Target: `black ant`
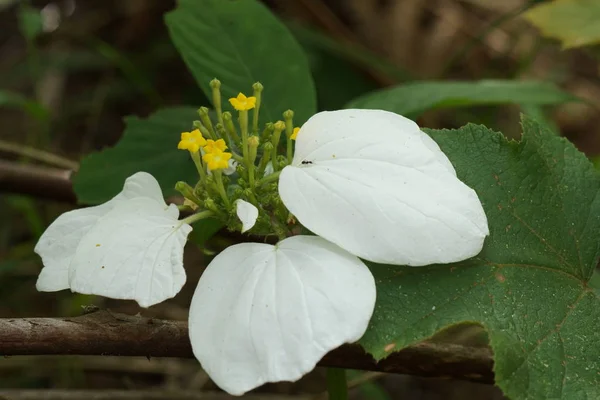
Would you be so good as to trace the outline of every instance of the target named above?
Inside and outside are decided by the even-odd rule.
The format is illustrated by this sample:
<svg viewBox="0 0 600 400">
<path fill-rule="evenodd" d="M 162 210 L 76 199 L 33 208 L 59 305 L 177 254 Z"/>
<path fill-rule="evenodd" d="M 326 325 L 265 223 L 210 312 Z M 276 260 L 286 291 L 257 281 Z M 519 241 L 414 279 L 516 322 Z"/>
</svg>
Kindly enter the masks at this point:
<svg viewBox="0 0 600 400">
<path fill-rule="evenodd" d="M 301 164 L 306 165 L 308 164 L 312 164 L 312 161 L 304 160 L 301 162 Z"/>
</svg>

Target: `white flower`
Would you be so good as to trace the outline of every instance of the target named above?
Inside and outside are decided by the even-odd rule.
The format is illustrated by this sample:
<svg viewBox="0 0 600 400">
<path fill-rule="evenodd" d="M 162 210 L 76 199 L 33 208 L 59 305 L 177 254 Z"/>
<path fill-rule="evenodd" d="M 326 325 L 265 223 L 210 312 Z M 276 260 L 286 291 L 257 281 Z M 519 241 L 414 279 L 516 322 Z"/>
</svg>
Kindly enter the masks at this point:
<svg viewBox="0 0 600 400">
<path fill-rule="evenodd" d="M 356 257 L 324 239 L 313 236 L 293 236 L 274 245 L 254 243 L 238 244 L 230 247 L 215 257 L 201 277 L 192 301 L 189 320 L 189 330 L 193 351 L 205 370 L 218 386 L 234 395 L 240 395 L 266 382 L 295 381 L 313 369 L 318 361 L 328 352 L 345 343 L 357 341 L 365 332 L 374 308 L 376 293 L 374 280 L 368 268 Z"/>
<path fill-rule="evenodd" d="M 447 263 L 472 257 L 480 251 L 488 231 L 486 216 L 475 192 L 457 178 L 453 166 L 434 141 L 413 122 L 396 114 L 372 110 L 346 110 L 316 114 L 302 127 L 296 139 L 296 150 L 292 164 L 284 168 L 279 178 L 279 193 L 284 204 L 304 226 L 319 236 L 292 236 L 275 245 L 249 243 L 232 246 L 216 257 L 202 276 L 193 298 L 190 313 L 190 336 L 194 353 L 215 383 L 231 394 L 239 395 L 266 382 L 293 381 L 310 371 L 326 353 L 344 343 L 357 341 L 366 330 L 375 303 L 375 285 L 371 273 L 358 257 L 377 262 L 418 266 L 436 263 Z M 238 202 L 238 216 L 246 224 L 248 211 Z"/>
<path fill-rule="evenodd" d="M 236 213 L 238 217 L 242 223 L 242 228 L 241 232 L 243 233 L 247 231 L 252 228 L 255 224 L 258 217 L 259 213 L 258 209 L 252 204 L 243 200 L 239 199 L 235 202 L 236 209 Z"/>
<path fill-rule="evenodd" d="M 74 292 L 99 295 L 119 299 L 134 299 L 143 307 L 154 305 L 174 296 L 179 292 L 186 279 L 183 263 L 183 249 L 187 236 L 192 229 L 188 224 L 178 220 L 179 212 L 175 205 L 166 205 L 157 181 L 150 174 L 139 172 L 127 179 L 122 192 L 106 203 L 98 206 L 71 211 L 61 215 L 46 230 L 35 247 L 35 252 L 41 256 L 44 265 L 37 282 L 37 289 L 41 291 L 56 291 L 70 288 Z"/>
<path fill-rule="evenodd" d="M 297 136 L 295 152 L 292 164 L 284 168 L 279 179 L 279 194 L 284 204 L 306 228 L 357 256 L 378 263 L 418 266 L 436 263 L 450 263 L 474 256 L 481 251 L 484 239 L 489 233 L 485 214 L 476 193 L 458 179 L 451 163 L 431 138 L 420 130 L 414 122 L 396 114 L 378 110 L 343 110 L 317 113 L 303 125 Z"/>
</svg>

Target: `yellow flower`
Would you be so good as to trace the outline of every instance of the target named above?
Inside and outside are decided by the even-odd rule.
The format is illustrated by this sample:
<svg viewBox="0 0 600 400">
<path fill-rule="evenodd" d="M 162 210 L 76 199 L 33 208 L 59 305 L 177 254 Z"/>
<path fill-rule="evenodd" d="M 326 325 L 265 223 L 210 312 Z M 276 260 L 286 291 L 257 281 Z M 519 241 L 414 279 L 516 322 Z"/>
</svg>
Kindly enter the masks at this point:
<svg viewBox="0 0 600 400">
<path fill-rule="evenodd" d="M 296 140 L 298 133 L 301 130 L 299 129 L 301 128 L 297 127 L 293 129 L 293 132 L 291 136 L 290 135 L 290 139 L 295 140 Z"/>
<path fill-rule="evenodd" d="M 247 97 L 240 92 L 236 98 L 230 98 L 229 101 L 234 108 L 239 111 L 249 110 L 254 108 L 256 104 L 256 97 L 252 96 L 251 97 Z"/>
<path fill-rule="evenodd" d="M 181 133 L 181 139 L 178 145 L 178 149 L 187 150 L 194 153 L 199 151 L 200 147 L 204 146 L 206 145 L 206 141 L 203 137 L 201 133 L 197 128 L 191 132 L 185 132 Z"/>
<path fill-rule="evenodd" d="M 224 169 L 228 168 L 228 160 L 232 157 L 231 153 L 224 152 L 218 149 L 212 149 L 214 150 L 203 155 L 203 160 L 207 165 L 209 170 L 212 171 L 218 169 Z"/>
<path fill-rule="evenodd" d="M 210 153 L 215 151 L 216 150 L 223 152 L 228 147 L 223 139 L 219 139 L 215 141 L 210 139 L 206 140 L 206 144 L 203 148 L 206 153 Z"/>
</svg>

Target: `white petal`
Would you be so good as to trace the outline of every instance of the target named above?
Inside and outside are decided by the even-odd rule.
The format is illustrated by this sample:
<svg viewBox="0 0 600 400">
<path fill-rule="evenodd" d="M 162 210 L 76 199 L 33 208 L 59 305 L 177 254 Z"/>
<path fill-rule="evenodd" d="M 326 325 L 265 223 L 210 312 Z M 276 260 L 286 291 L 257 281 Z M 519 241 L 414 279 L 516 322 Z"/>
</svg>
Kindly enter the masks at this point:
<svg viewBox="0 0 600 400">
<path fill-rule="evenodd" d="M 369 270 L 360 260 L 331 243 L 314 236 L 293 236 L 274 246 L 268 244 L 244 243 L 229 247 L 212 261 L 202 276 L 194 295 L 190 309 L 189 328 L 193 351 L 207 373 L 221 388 L 234 395 L 240 395 L 266 382 L 295 381 L 313 369 L 318 361 L 329 351 L 343 344 L 356 341 L 364 334 L 373 311 L 376 294 L 374 279 Z"/>
<path fill-rule="evenodd" d="M 273 162 L 269 161 L 266 166 L 265 169 L 263 176 L 264 177 L 265 177 L 272 174 L 274 172 L 274 168 L 272 163 Z"/>
<path fill-rule="evenodd" d="M 282 171 L 279 182 L 279 193 L 284 204 L 306 228 L 358 256 L 374 262 L 415 266 L 459 261 L 478 254 L 488 233 L 487 219 L 476 193 L 457 178 L 449 161 L 436 144 L 411 121 L 392 113 L 375 110 L 345 110 L 317 114 L 304 124 L 296 139 L 296 153 L 292 164 Z"/>
<path fill-rule="evenodd" d="M 309 119 L 301 128 L 296 139 L 294 157 L 292 165 L 308 165 L 301 162 L 313 162 L 317 160 L 354 159 L 375 160 L 415 168 L 431 175 L 450 173 L 456 175 L 453 166 L 435 142 L 427 135 L 423 133 L 415 122 L 395 113 L 379 110 L 350 109 L 328 112 L 320 112 Z"/>
<path fill-rule="evenodd" d="M 101 217 L 111 210 L 118 204 L 126 200 L 141 197 L 152 199 L 166 208 L 159 184 L 153 176 L 144 172 L 139 172 L 126 179 L 123 191 L 106 203 L 93 207 L 89 207 L 68 212 L 61 215 L 48 227 L 36 245 L 34 251 L 41 256 L 44 265 L 36 285 L 38 291 L 57 291 L 69 288 L 68 273 L 69 265 L 74 255 L 79 242 Z"/>
<path fill-rule="evenodd" d="M 236 201 L 236 212 L 238 217 L 242 223 L 242 228 L 241 232 L 243 233 L 247 231 L 252 228 L 255 224 L 259 214 L 258 210 L 255 206 L 250 203 L 240 199 Z"/>
<path fill-rule="evenodd" d="M 224 169 L 223 172 L 226 175 L 231 175 L 236 172 L 238 164 L 237 160 L 231 159 L 229 160 L 228 161 L 228 168 Z"/>
<path fill-rule="evenodd" d="M 184 284 L 186 278 L 183 266 L 183 250 L 187 236 L 192 229 L 188 224 L 178 221 L 179 211 L 175 205 L 166 207 L 148 198 L 139 197 L 119 204 L 101 218 L 82 239 L 78 246 L 69 268 L 69 277 L 71 290 L 79 293 L 100 295 L 117 299 L 134 299 L 143 307 L 148 307 L 175 296 Z"/>
</svg>

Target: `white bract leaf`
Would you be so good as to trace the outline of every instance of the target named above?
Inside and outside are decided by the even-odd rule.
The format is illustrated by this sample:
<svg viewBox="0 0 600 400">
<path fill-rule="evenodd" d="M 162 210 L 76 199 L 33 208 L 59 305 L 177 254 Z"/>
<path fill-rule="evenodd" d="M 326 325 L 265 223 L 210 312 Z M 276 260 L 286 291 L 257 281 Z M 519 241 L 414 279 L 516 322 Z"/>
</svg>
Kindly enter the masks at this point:
<svg viewBox="0 0 600 400">
<path fill-rule="evenodd" d="M 241 232 L 243 233 L 247 231 L 252 228 L 255 224 L 259 214 L 258 210 L 255 206 L 250 203 L 240 199 L 235 202 L 236 208 L 236 213 L 238 217 L 242 223 L 242 228 Z"/>
<path fill-rule="evenodd" d="M 274 169 L 273 164 L 271 161 L 269 161 L 266 166 L 264 172 L 263 177 L 265 177 L 270 175 L 274 173 Z"/>
<path fill-rule="evenodd" d="M 228 161 L 228 168 L 224 169 L 223 172 L 226 175 L 231 175 L 236 172 L 238 164 L 237 160 L 231 159 L 229 160 Z"/>
<path fill-rule="evenodd" d="M 193 351 L 205 370 L 218 386 L 232 394 L 240 395 L 266 382 L 295 381 L 313 369 L 318 361 L 329 351 L 345 343 L 355 342 L 364 334 L 373 311 L 376 294 L 374 279 L 369 270 L 358 258 L 322 238 L 311 236 L 293 236 L 275 245 L 252 243 L 237 244 L 220 253 L 210 264 L 202 276 L 194 295 L 190 309 L 189 330 Z"/>
<path fill-rule="evenodd" d="M 118 204 L 129 199 L 144 197 L 153 199 L 161 204 L 164 202 L 159 184 L 153 176 L 144 172 L 139 172 L 126 179 L 122 192 L 106 203 L 93 207 L 89 207 L 68 212 L 61 215 L 47 228 L 36 245 L 34 251 L 41 256 L 44 265 L 36 285 L 38 291 L 57 291 L 69 288 L 68 271 L 70 263 L 80 241 L 99 219 Z"/>
<path fill-rule="evenodd" d="M 122 192 L 106 203 L 98 206 L 67 212 L 56 219 L 44 233 L 34 249 L 42 258 L 44 265 L 37 282 L 37 289 L 41 291 L 56 291 L 70 288 L 73 292 L 101 295 L 114 298 L 136 300 L 140 305 L 147 307 L 174 296 L 182 288 L 185 278 L 182 261 L 184 244 L 192 227 L 178 220 L 179 210 L 173 205 L 167 207 L 157 181 L 150 174 L 139 172 L 127 179 Z"/>
<path fill-rule="evenodd" d="M 379 110 L 343 110 L 317 113 L 303 125 L 297 136 L 295 154 L 292 164 L 284 168 L 279 179 L 279 193 L 284 204 L 306 228 L 361 258 L 380 263 L 418 266 L 436 263 L 449 263 L 472 257 L 480 252 L 485 238 L 489 233 L 485 214 L 476 193 L 458 179 L 450 162 L 432 139 L 420 130 L 414 122 L 396 114 Z"/>
</svg>

